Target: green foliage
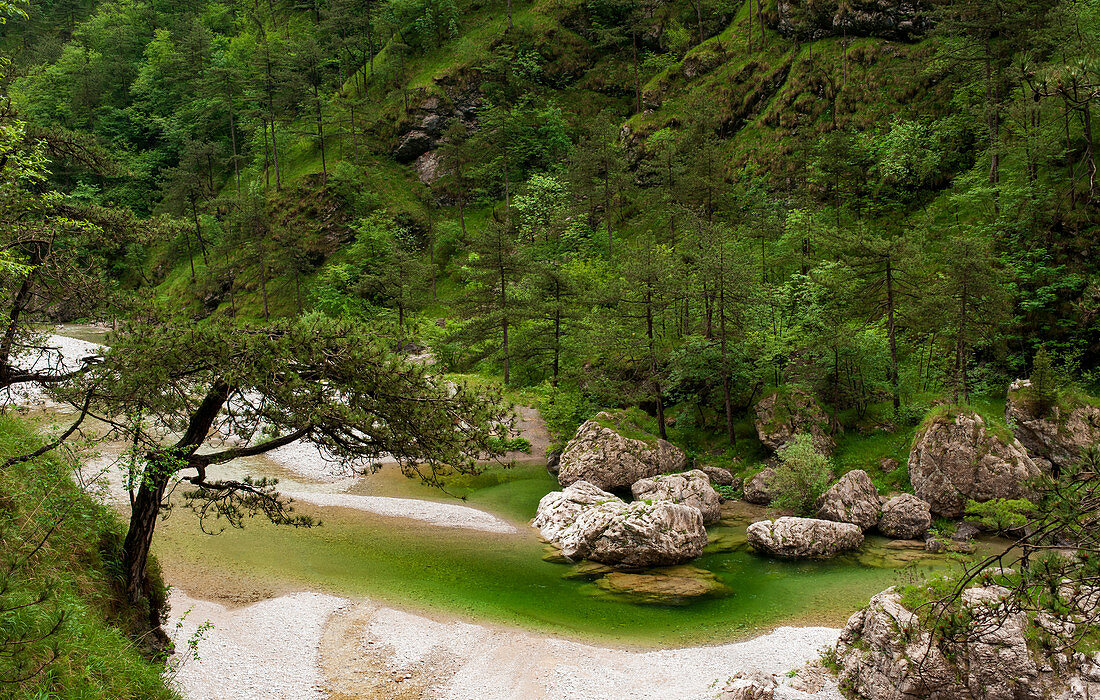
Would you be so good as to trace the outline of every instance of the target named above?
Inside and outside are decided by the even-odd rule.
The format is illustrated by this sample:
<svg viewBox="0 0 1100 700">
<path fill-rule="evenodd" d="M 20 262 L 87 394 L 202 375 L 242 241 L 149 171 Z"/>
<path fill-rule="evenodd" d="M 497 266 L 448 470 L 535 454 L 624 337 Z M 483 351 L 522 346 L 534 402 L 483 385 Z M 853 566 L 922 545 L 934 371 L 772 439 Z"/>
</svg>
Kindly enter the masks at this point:
<svg viewBox="0 0 1100 700">
<path fill-rule="evenodd" d="M 129 605 L 118 583 L 123 525 L 114 513 L 72 482 L 74 461 L 66 451 L 5 467 L 0 474 L 0 497 L 6 505 L 0 518 L 0 535 L 5 543 L 0 599 L 0 678 L 11 697 L 90 698 L 175 698 L 162 682 L 158 665 L 142 657 L 140 638 L 148 631 L 149 611 Z M 35 450 L 42 442 L 27 426 L 11 417 L 0 420 L 0 460 Z"/>
<path fill-rule="evenodd" d="M 1059 383 L 1055 374 L 1051 355 L 1045 346 L 1042 346 L 1034 357 L 1030 379 L 1029 393 L 1034 397 L 1037 416 L 1046 416 L 1058 402 L 1059 394 Z"/>
<path fill-rule="evenodd" d="M 1024 527 L 1035 510 L 1035 506 L 1032 502 L 1022 499 L 1005 499 L 1000 498 L 980 503 L 973 501 L 967 501 L 966 514 L 975 517 L 983 525 L 996 532 L 1006 532 Z"/>
<path fill-rule="evenodd" d="M 794 510 L 797 515 L 812 515 L 815 510 L 815 501 L 831 484 L 833 477 L 833 467 L 829 458 L 815 450 L 811 436 L 803 433 L 796 436 L 779 454 L 780 463 L 776 468 L 772 487 L 776 495 L 771 504 L 774 508 Z"/>
</svg>

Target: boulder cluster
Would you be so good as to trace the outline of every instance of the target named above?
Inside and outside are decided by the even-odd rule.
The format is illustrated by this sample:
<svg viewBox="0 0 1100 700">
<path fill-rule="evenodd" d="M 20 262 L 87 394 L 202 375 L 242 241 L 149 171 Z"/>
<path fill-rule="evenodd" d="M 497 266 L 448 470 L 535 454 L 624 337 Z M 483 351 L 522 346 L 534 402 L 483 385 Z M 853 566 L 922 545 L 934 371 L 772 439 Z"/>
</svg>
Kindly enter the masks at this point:
<svg viewBox="0 0 1100 700">
<path fill-rule="evenodd" d="M 712 485 L 711 476 L 700 470 L 678 471 L 686 465 L 685 453 L 666 441 L 651 436 L 625 437 L 621 417 L 603 412 L 581 426 L 560 456 L 558 479 L 564 490 L 551 492 L 541 500 L 533 524 L 545 539 L 558 546 L 566 560 L 589 560 L 623 568 L 641 568 L 681 564 L 699 556 L 708 541 L 705 525 L 719 520 L 721 498 Z M 629 502 L 609 491 L 629 489 L 634 500 Z M 728 472 L 715 474 L 716 479 L 734 479 Z"/>
</svg>

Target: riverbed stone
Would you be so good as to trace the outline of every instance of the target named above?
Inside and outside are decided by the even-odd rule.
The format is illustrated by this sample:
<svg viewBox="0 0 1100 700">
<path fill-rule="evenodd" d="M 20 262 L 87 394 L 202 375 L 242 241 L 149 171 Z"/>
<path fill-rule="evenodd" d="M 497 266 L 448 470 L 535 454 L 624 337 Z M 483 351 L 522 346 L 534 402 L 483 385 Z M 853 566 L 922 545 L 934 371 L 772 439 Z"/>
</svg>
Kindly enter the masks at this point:
<svg viewBox="0 0 1100 700">
<path fill-rule="evenodd" d="M 719 696 L 719 700 L 773 700 L 778 683 L 774 675 L 757 669 L 746 671 L 739 671 L 730 678 Z"/>
<path fill-rule="evenodd" d="M 911 494 L 901 494 L 888 499 L 883 505 L 881 514 L 877 523 L 877 529 L 885 536 L 901 540 L 915 540 L 923 537 L 931 525 L 932 519 L 929 504 L 925 501 Z"/>
<path fill-rule="evenodd" d="M 878 522 L 881 511 L 881 502 L 877 488 L 865 471 L 857 469 L 846 473 L 817 500 L 817 518 L 855 524 L 863 530 L 871 528 Z"/>
<path fill-rule="evenodd" d="M 593 419 L 584 423 L 565 447 L 559 462 L 558 481 L 563 487 L 583 479 L 603 490 L 627 489 L 638 480 L 658 475 L 682 470 L 687 462 L 683 451 L 666 441 L 644 433 L 620 414 L 602 412 Z M 631 437 L 624 436 L 622 432 L 631 433 Z"/>
<path fill-rule="evenodd" d="M 775 469 L 769 468 L 765 468 L 746 481 L 744 485 L 743 496 L 744 500 L 750 503 L 761 505 L 765 505 L 769 504 L 775 495 L 773 486 L 776 475 Z"/>
<path fill-rule="evenodd" d="M 1000 435 L 987 427 L 983 418 L 974 411 L 953 409 L 932 417 L 916 434 L 908 463 L 911 481 L 915 494 L 929 504 L 932 513 L 951 518 L 961 517 L 969 500 L 983 502 L 998 498 L 1017 499 L 1030 497 L 1027 481 L 1040 475 L 1041 471 L 1018 440 Z"/>
<path fill-rule="evenodd" d="M 702 514 L 704 523 L 715 523 L 721 518 L 721 498 L 711 485 L 707 474 L 700 470 L 693 470 L 685 472 L 642 479 L 634 483 L 631 488 L 635 500 L 665 500 L 690 506 L 698 509 Z"/>
<path fill-rule="evenodd" d="M 767 520 L 754 523 L 747 529 L 748 541 L 758 552 L 782 558 L 831 558 L 843 552 L 857 548 L 862 544 L 864 537 L 861 529 L 853 524 L 817 519 L 790 517 L 781 517 L 774 520 Z"/>
</svg>

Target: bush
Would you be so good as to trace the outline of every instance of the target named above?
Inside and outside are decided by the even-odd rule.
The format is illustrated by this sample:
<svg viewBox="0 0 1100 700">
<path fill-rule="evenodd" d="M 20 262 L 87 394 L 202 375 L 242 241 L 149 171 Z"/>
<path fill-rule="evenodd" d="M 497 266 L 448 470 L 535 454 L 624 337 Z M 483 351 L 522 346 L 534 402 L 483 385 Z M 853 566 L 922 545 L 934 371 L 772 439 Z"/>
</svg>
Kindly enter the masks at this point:
<svg viewBox="0 0 1100 700">
<path fill-rule="evenodd" d="M 800 515 L 810 515 L 814 513 L 816 500 L 829 486 L 833 478 L 833 470 L 831 460 L 814 449 L 811 436 L 807 434 L 800 434 L 779 453 L 780 464 L 777 468 L 773 488 L 777 495 L 771 503 L 776 508 L 793 510 Z"/>
</svg>

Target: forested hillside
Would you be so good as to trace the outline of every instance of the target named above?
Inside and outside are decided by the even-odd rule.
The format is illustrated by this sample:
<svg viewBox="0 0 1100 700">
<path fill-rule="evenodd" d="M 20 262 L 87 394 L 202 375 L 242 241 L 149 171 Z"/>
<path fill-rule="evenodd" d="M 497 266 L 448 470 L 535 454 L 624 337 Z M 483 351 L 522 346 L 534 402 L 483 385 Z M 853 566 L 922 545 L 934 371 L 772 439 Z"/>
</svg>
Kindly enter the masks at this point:
<svg viewBox="0 0 1100 700">
<path fill-rule="evenodd" d="M 899 545 L 915 558 L 974 547 L 949 541 L 960 518 L 1022 538 L 1025 568 L 1031 547 L 1095 549 L 1100 422 L 1100 204 L 1094 115 L 1100 107 L 1100 0 L 0 0 L 0 273 L 7 323 L 0 336 L 0 392 L 33 385 L 72 426 L 39 450 L 22 427 L 0 423 L 12 456 L 0 469 L 0 490 L 28 498 L 0 526 L 43 529 L 38 547 L 13 547 L 12 585 L 0 586 L 3 650 L 24 646 L 6 671 L 27 695 L 100 683 L 99 697 L 113 696 L 112 663 L 152 688 L 156 671 L 128 649 L 116 658 L 90 657 L 59 672 L 66 610 L 97 619 L 76 628 L 113 650 L 127 645 L 101 618 L 141 639 L 163 619 L 164 588 L 149 560 L 157 519 L 177 502 L 234 528 L 253 515 L 304 529 L 316 524 L 277 493 L 275 478 L 208 474 L 208 469 L 304 442 L 341 465 L 371 471 L 383 456 L 435 487 L 530 444 L 513 433 L 510 402 L 537 407 L 548 425 L 551 470 L 580 424 L 579 447 L 603 455 L 603 440 L 676 457 L 644 477 L 600 485 L 637 498 L 621 508 L 664 508 L 634 489 L 642 481 L 699 466 L 712 499 L 711 528 L 733 528 L 720 496 L 807 516 L 862 488 L 871 507 L 862 531 L 927 542 Z M 131 520 L 127 534 L 68 479 L 74 464 L 45 455 L 82 437 L 122 453 Z M 1008 584 L 1021 610 L 1064 610 L 1064 579 L 1096 583 L 1095 557 L 1081 556 L 1021 575 Z M 64 359 L 42 323 L 110 321 L 109 345 Z M 31 488 L 47 474 L 87 527 L 53 530 L 38 504 L 60 496 Z M 942 592 L 944 617 L 977 575 L 972 571 L 951 594 L 929 588 L 895 593 L 914 611 Z M 916 503 L 920 522 L 904 529 L 883 514 Z M 712 555 L 700 514 L 693 558 Z M 1096 616 L 1072 643 L 1095 644 Z M 76 563 L 59 589 L 45 578 Z"/>
<path fill-rule="evenodd" d="M 42 2 L 4 25 L 9 109 L 27 124 L 24 139 L 41 140 L 66 206 L 172 218 L 167 236 L 135 236 L 120 245 L 113 276 L 123 287 L 152 287 L 189 305 L 196 319 L 223 313 L 265 318 L 313 308 L 361 320 L 398 338 L 427 343 L 456 372 L 478 368 L 517 386 L 550 384 L 592 404 L 641 404 L 654 416 L 679 403 L 694 406 L 679 418 L 724 432 L 765 385 L 808 384 L 833 411 L 862 419 L 886 398 L 897 416 L 920 416 L 934 394 L 949 393 L 956 401 L 1024 374 L 1038 345 L 1046 344 L 1064 371 L 1088 383 L 1098 359 L 1100 287 L 1093 247 L 1098 221 L 1093 112 L 1100 97 L 1097 3 L 1018 0 L 994 3 L 782 0 L 776 4 L 612 0 L 468 3 L 445 0 L 313 0 L 309 2 Z"/>
</svg>

